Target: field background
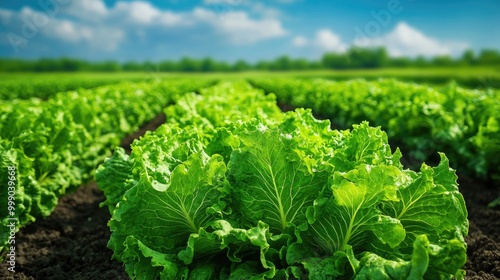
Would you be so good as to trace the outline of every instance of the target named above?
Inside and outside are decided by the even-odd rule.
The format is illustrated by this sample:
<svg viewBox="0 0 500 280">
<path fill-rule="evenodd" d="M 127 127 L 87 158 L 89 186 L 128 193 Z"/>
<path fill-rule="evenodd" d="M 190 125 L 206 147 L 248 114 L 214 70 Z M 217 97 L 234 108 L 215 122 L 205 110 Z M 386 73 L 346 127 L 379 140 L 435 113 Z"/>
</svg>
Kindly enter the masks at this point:
<svg viewBox="0 0 500 280">
<path fill-rule="evenodd" d="M 0 279 L 128 279 L 121 264 L 110 259 L 112 253 L 106 246 L 109 236 L 109 230 L 106 224 L 110 217 L 106 209 L 98 206 L 105 198 L 93 180 L 79 187 L 75 192 L 61 197 L 55 211 L 47 218 L 36 222 L 21 230 L 17 235 L 19 243 L 18 273 L 11 275 L 3 274 L 7 270 L 4 262 L 1 266 Z M 183 79 L 220 81 L 262 78 L 301 78 L 310 79 L 321 78 L 336 80 L 393 78 L 397 80 L 427 84 L 432 87 L 441 88 L 454 81 L 464 88 L 484 90 L 500 88 L 500 68 L 492 67 L 468 67 L 463 68 L 442 68 L 420 69 L 416 68 L 361 70 L 256 71 L 229 73 L 173 73 L 149 72 L 88 73 L 84 72 L 72 73 L 63 72 L 51 73 L 0 73 L 0 92 L 5 102 L 9 100 L 9 94 L 32 92 L 21 99 L 36 95 L 49 100 L 59 91 L 69 91 L 81 88 L 91 88 L 128 81 L 132 82 L 173 81 Z M 466 265 L 467 279 L 498 279 L 500 275 L 500 208 L 491 208 L 486 205 L 500 195 L 500 187 L 497 182 L 484 181 L 459 174 L 460 189 L 466 200 L 471 224 L 470 233 L 467 239 L 469 260 Z M 131 142 L 148 130 L 155 130 L 165 119 L 165 115 L 159 115 L 152 121 L 143 125 L 140 130 L 124 138 L 120 146 L 128 149 Z"/>
<path fill-rule="evenodd" d="M 25 279 L 129 279 L 121 262 L 112 259 L 113 251 L 107 247 L 110 237 L 109 210 L 99 205 L 107 199 L 95 180 L 95 170 L 118 146 L 131 153 L 131 143 L 149 131 L 154 131 L 170 118 L 165 107 L 174 105 L 185 92 L 201 93 L 205 88 L 224 81 L 246 81 L 264 94 L 282 90 L 276 103 L 283 112 L 305 106 L 315 107 L 314 116 L 322 119 L 329 118 L 334 129 L 348 129 L 365 118 L 373 117 L 369 123 L 379 122 L 397 131 L 389 142 L 393 150 L 400 146 L 405 167 L 417 169 L 425 158 L 430 166 L 437 165 L 439 146 L 456 160 L 449 165 L 457 168 L 459 188 L 465 199 L 470 223 L 470 232 L 466 239 L 468 260 L 464 268 L 467 280 L 500 280 L 500 173 L 500 109 L 500 54 L 500 0 L 456 1 L 446 0 L 388 1 L 218 0 L 179 1 L 175 0 L 46 0 L 41 1 L 3 1 L 0 10 L 0 162 L 4 167 L 16 164 L 25 168 L 15 178 L 30 191 L 16 215 L 20 228 L 16 235 L 16 273 L 9 273 L 7 261 L 0 262 L 0 280 Z M 0 188 L 0 260 L 6 256 L 7 225 L 6 188 Z M 334 99 L 330 81 L 338 82 L 346 98 Z M 310 88 L 322 90 L 315 98 L 324 102 L 313 102 L 299 92 L 318 93 Z M 7 185 L 9 176 L 0 172 L 0 185 Z M 288 81 L 288 85 L 273 85 L 279 79 Z M 370 83 L 380 79 L 392 79 L 386 83 Z M 342 81 L 357 80 L 344 87 Z M 285 92 L 293 92 L 300 97 L 296 99 Z"/>
<path fill-rule="evenodd" d="M 44 72 L 39 73 L 33 72 L 18 72 L 10 73 L 0 72 L 0 81 L 9 83 L 13 82 L 23 84 L 37 83 L 68 84 L 74 84 L 80 81 L 95 81 L 103 84 L 124 81 L 144 81 L 156 79 L 191 78 L 197 79 L 201 78 L 224 79 L 240 78 L 277 77 L 322 78 L 337 80 L 344 80 L 360 78 L 371 80 L 381 78 L 393 78 L 416 83 L 429 83 L 433 85 L 444 85 L 453 80 L 462 86 L 469 88 L 500 88 L 500 66 L 480 66 L 476 67 L 445 67 L 423 68 L 392 68 L 370 69 L 326 70 L 284 71 L 256 71 L 234 72 L 220 72 L 198 73 L 149 71 L 137 72 Z"/>
</svg>

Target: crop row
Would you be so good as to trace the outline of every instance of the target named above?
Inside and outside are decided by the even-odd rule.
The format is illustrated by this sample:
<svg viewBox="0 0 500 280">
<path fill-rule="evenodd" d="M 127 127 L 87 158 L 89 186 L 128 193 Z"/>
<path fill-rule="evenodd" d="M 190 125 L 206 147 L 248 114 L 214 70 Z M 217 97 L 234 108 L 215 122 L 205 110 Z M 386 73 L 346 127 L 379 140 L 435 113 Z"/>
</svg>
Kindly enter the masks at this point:
<svg viewBox="0 0 500 280">
<path fill-rule="evenodd" d="M 199 90 L 201 95 L 186 94 L 176 104 L 166 108 L 167 122 L 155 131 L 134 142 L 129 156 L 120 148 L 97 170 L 96 179 L 107 198 L 105 202 L 113 216 L 109 223 L 112 232 L 108 247 L 114 251 L 114 258 L 124 263 L 125 269 L 132 279 L 312 279 L 443 279 L 462 278 L 466 255 L 465 237 L 468 231 L 467 213 L 463 198 L 458 191 L 455 172 L 449 167 L 447 158 L 442 153 L 440 164 L 434 168 L 423 164 L 418 172 L 402 168 L 400 151 L 391 152 L 387 136 L 380 128 L 369 127 L 366 121 L 346 131 L 331 130 L 329 121 L 315 120 L 310 110 L 298 109 L 293 112 L 281 113 L 273 94 L 267 95 L 243 82 L 225 83 Z"/>
<path fill-rule="evenodd" d="M 7 227 L 14 221 L 16 231 L 39 218 L 47 217 L 54 209 L 60 196 L 70 191 L 92 177 L 96 167 L 126 135 L 137 130 L 139 126 L 159 114 L 179 94 L 196 89 L 207 82 L 180 81 L 176 82 L 171 81 L 163 83 L 140 83 L 136 84 L 126 83 L 101 87 L 90 90 L 82 90 L 59 93 L 46 102 L 36 99 L 26 100 L 0 101 L 0 185 L 0 218 L 2 229 L 0 233 L 0 252 L 7 243 L 11 234 Z"/>
<path fill-rule="evenodd" d="M 39 77 L 35 75 L 9 76 L 0 84 L 0 100 L 28 99 L 35 98 L 46 100 L 52 97 L 57 93 L 81 89 L 88 89 L 106 85 L 117 84 L 124 80 L 124 77 L 116 75 L 115 76 L 91 74 L 83 75 L 76 77 L 74 75 L 60 74 L 56 75 Z M 147 76 L 145 77 L 139 77 L 127 78 L 127 81 L 134 82 L 144 81 Z M 5 77 L 0 78 L 4 79 Z"/>
<path fill-rule="evenodd" d="M 500 92 L 492 90 L 483 91 L 463 89 L 452 83 L 441 89 L 389 79 L 374 81 L 356 80 L 344 81 L 281 79 L 253 79 L 252 83 L 268 92 L 276 94 L 280 102 L 296 107 L 312 108 L 315 113 L 332 120 L 339 126 L 345 128 L 365 120 L 369 121 L 372 125 L 381 126 L 388 134 L 391 140 L 407 149 L 411 157 L 419 162 L 428 161 L 436 157 L 439 151 L 445 152 L 455 168 L 462 172 L 471 173 L 483 179 L 488 178 L 499 180 L 500 168 L 500 100 Z"/>
</svg>

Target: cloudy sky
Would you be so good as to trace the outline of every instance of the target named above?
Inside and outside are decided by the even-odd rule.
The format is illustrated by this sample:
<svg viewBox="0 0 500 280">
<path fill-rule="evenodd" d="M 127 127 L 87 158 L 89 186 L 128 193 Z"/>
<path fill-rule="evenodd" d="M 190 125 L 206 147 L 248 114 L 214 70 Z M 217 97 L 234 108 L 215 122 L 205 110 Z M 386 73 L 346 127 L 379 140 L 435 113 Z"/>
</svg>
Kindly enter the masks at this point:
<svg viewBox="0 0 500 280">
<path fill-rule="evenodd" d="M 0 57 L 23 58 L 59 57 L 63 56 L 93 60 L 112 59 L 123 61 L 130 60 L 149 60 L 178 59 L 184 56 L 200 58 L 210 56 L 216 59 L 230 61 L 244 59 L 252 62 L 263 59 L 271 59 L 284 54 L 318 60 L 324 52 L 331 51 L 341 52 L 353 45 L 362 46 L 385 46 L 392 56 L 430 56 L 446 54 L 458 56 L 467 48 L 478 50 L 485 48 L 500 49 L 500 0 L 341 0 L 259 0 L 203 0 L 193 1 L 171 0 L 130 1 L 118 0 L 32 0 L 28 1 L 3 1 L 0 5 Z"/>
</svg>

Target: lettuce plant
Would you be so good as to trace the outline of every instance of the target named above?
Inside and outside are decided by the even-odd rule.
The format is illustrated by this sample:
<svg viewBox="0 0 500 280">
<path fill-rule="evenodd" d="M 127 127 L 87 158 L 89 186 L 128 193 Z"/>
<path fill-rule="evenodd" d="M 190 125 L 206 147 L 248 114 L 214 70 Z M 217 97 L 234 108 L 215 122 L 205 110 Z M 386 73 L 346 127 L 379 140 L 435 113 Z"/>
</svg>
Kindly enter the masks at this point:
<svg viewBox="0 0 500 280">
<path fill-rule="evenodd" d="M 467 213 L 462 195 L 458 191 L 456 176 L 443 153 L 438 167 L 431 167 L 423 164 L 419 172 L 404 169 L 400 162 L 401 152 L 391 152 L 386 133 L 363 122 L 346 131 L 331 130 L 329 121 L 318 121 L 306 109 L 277 115 L 271 110 L 266 113 L 258 110 L 247 117 L 236 117 L 236 112 L 227 116 L 228 121 L 205 117 L 200 107 L 207 106 L 218 107 L 208 99 L 184 109 L 177 107 L 170 112 L 180 115 L 156 131 L 135 142 L 130 157 L 120 149 L 96 171 L 98 183 L 108 197 L 106 203 L 113 215 L 109 223 L 112 233 L 108 246 L 114 251 L 114 258 L 124 263 L 127 273 L 134 279 L 404 279 L 441 279 L 464 278 L 461 268 L 466 262 L 466 245 L 464 239 L 468 231 Z M 245 99 L 243 91 L 238 98 Z"/>
</svg>

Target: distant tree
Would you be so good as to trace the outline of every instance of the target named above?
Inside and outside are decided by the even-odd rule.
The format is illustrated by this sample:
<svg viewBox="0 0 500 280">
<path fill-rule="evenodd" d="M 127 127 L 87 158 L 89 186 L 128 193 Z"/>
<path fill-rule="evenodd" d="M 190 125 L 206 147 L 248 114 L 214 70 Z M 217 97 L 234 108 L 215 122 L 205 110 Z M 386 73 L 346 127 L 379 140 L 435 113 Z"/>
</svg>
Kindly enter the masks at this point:
<svg viewBox="0 0 500 280">
<path fill-rule="evenodd" d="M 301 58 L 290 61 L 292 62 L 291 63 L 291 69 L 294 70 L 305 70 L 310 69 L 310 63 L 307 59 Z"/>
<path fill-rule="evenodd" d="M 291 70 L 292 66 L 292 61 L 289 56 L 288 56 L 284 55 L 286 56 L 281 56 L 275 59 L 272 64 L 271 68 L 272 70 L 285 71 Z"/>
<path fill-rule="evenodd" d="M 271 63 L 268 61 L 262 60 L 256 63 L 258 64 L 255 65 L 255 69 L 258 70 L 270 70 L 271 66 Z"/>
<path fill-rule="evenodd" d="M 99 63 L 96 65 L 96 69 L 97 71 L 108 72 L 118 72 L 122 69 L 120 64 L 117 61 L 113 61 L 109 60 L 111 61 L 106 61 Z"/>
<path fill-rule="evenodd" d="M 52 70 L 68 72 L 74 72 L 79 70 L 83 70 L 81 66 L 85 63 L 74 59 L 68 58 L 61 58 L 56 66 L 57 69 L 50 69 Z"/>
<path fill-rule="evenodd" d="M 58 60 L 43 58 L 35 62 L 33 66 L 33 71 L 40 72 L 53 71 L 57 71 L 61 69 L 61 67 Z"/>
<path fill-rule="evenodd" d="M 439 67 L 447 66 L 451 66 L 453 65 L 453 61 L 451 57 L 448 55 L 438 55 L 440 56 L 435 56 L 431 61 L 433 66 L 441 66 Z"/>
<path fill-rule="evenodd" d="M 123 63 L 122 67 L 123 71 L 136 72 L 141 71 L 143 70 L 140 64 L 134 61 L 129 61 L 124 63 Z"/>
<path fill-rule="evenodd" d="M 416 67 L 425 67 L 429 66 L 429 63 L 425 57 L 421 55 L 418 55 L 413 62 L 413 65 Z"/>
<path fill-rule="evenodd" d="M 197 72 L 201 70 L 201 65 L 200 61 L 187 57 L 183 57 L 179 62 L 178 64 L 179 68 L 179 71 L 186 72 Z"/>
<path fill-rule="evenodd" d="M 363 48 L 353 47 L 345 52 L 340 53 L 332 52 L 325 53 L 319 61 L 311 61 L 304 58 L 292 58 L 286 55 L 280 56 L 273 60 L 262 60 L 253 65 L 242 59 L 232 63 L 217 61 L 210 57 L 199 59 L 184 57 L 177 61 L 171 60 L 166 60 L 156 63 L 149 61 L 142 62 L 130 61 L 122 63 L 111 60 L 99 62 L 92 62 L 71 58 L 43 58 L 36 60 L 29 60 L 0 58 L 0 72 L 34 72 L 67 71 L 71 72 L 80 71 L 90 71 L 113 72 L 121 71 L 174 72 L 220 72 L 256 70 L 267 71 L 313 70 L 318 69 L 345 69 L 368 68 L 397 67 L 442 67 L 480 65 L 500 65 L 500 51 L 495 49 L 482 49 L 479 54 L 475 54 L 473 50 L 469 49 L 464 52 L 461 57 L 455 58 L 445 55 L 427 58 L 419 55 L 415 58 L 405 57 L 390 57 L 386 49 L 382 47 L 376 48 Z"/>
<path fill-rule="evenodd" d="M 324 69 L 325 68 L 324 64 L 320 61 L 313 61 L 309 63 L 309 69 L 312 70 Z"/>
<path fill-rule="evenodd" d="M 154 69 L 160 72 L 174 72 L 178 70 L 178 64 L 175 62 L 171 60 L 162 60 L 164 61 L 160 61 L 155 67 L 157 67 Z"/>
<path fill-rule="evenodd" d="M 408 67 L 412 65 L 412 60 L 406 57 L 393 57 L 395 58 L 390 58 L 388 62 L 388 65 L 392 67 L 402 67 L 400 68 Z"/>
<path fill-rule="evenodd" d="M 349 68 L 349 57 L 345 54 L 344 54 L 332 52 L 330 53 L 325 53 L 322 58 L 322 62 L 323 64 L 326 68 L 337 69 L 344 69 Z"/>
<path fill-rule="evenodd" d="M 497 50 L 491 49 L 483 49 L 480 53 L 478 59 L 479 64 L 484 65 L 500 65 L 500 54 Z"/>
<path fill-rule="evenodd" d="M 360 48 L 354 47 L 349 50 L 347 54 L 349 58 L 349 64 L 354 68 L 379 68 L 387 65 L 389 58 L 388 54 L 385 48 L 382 47 L 378 48 Z"/>
<path fill-rule="evenodd" d="M 251 69 L 251 66 L 244 60 L 238 60 L 231 67 L 233 71 L 247 71 Z"/>
<path fill-rule="evenodd" d="M 381 47 L 377 48 L 367 48 L 351 47 L 347 52 L 343 53 L 326 53 L 322 58 L 322 62 L 325 67 L 330 68 L 336 69 L 359 68 L 378 68 L 387 66 L 389 63 L 389 57 L 387 52 L 385 48 Z"/>
<path fill-rule="evenodd" d="M 152 75 L 161 71 L 160 66 L 160 65 L 151 61 L 147 60 L 142 63 L 140 67 L 140 72 L 145 72 L 149 74 L 147 75 L 154 76 Z"/>
<path fill-rule="evenodd" d="M 200 63 L 200 70 L 203 72 L 212 72 L 216 71 L 216 64 L 214 60 L 210 58 L 206 57 L 208 58 L 204 58 Z"/>
<path fill-rule="evenodd" d="M 217 62 L 215 68 L 216 71 L 221 72 L 227 72 L 231 71 L 231 65 L 230 65 L 226 62 Z"/>
<path fill-rule="evenodd" d="M 473 65 L 477 63 L 477 60 L 473 50 L 469 49 L 467 49 L 463 54 L 460 60 L 461 63 L 459 64 L 466 65 Z"/>
</svg>

